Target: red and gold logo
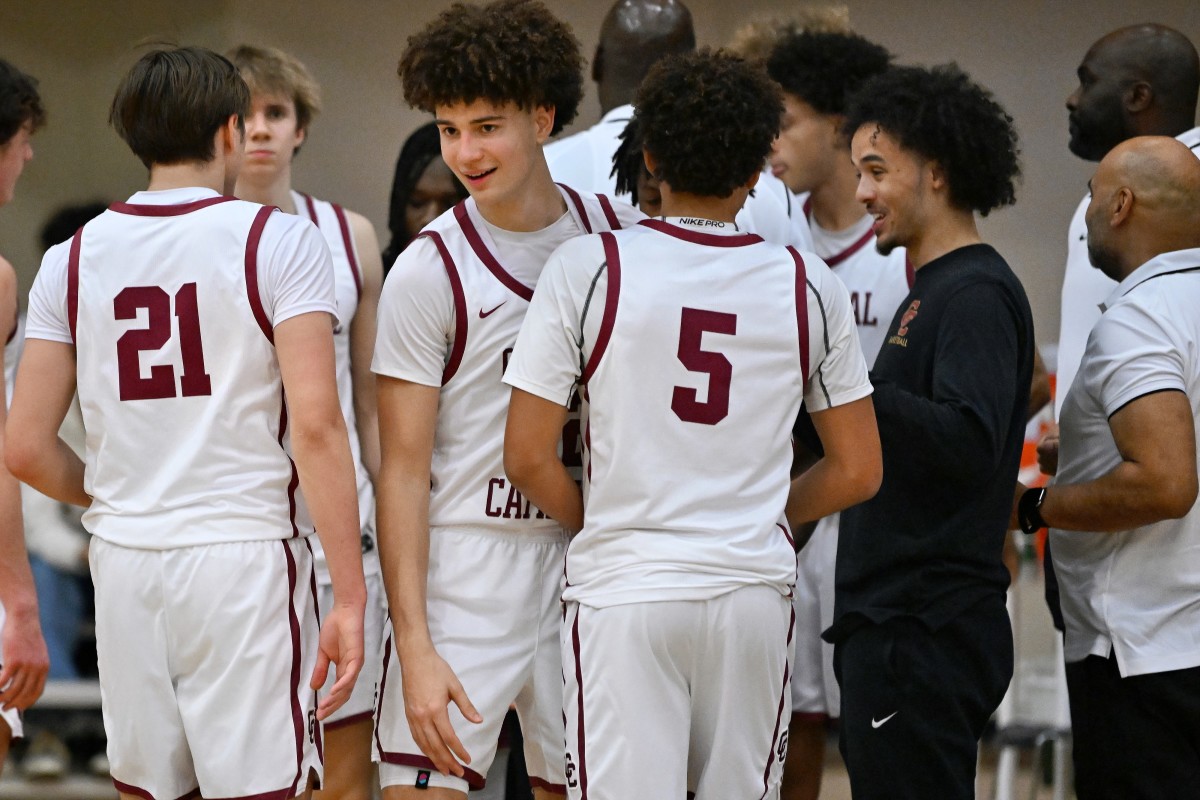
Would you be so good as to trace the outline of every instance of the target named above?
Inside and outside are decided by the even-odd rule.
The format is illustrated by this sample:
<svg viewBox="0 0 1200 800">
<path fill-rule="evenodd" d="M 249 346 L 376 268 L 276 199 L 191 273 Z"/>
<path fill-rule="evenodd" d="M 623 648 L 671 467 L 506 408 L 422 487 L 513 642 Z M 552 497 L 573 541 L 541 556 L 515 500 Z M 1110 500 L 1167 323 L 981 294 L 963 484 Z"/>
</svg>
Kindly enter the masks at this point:
<svg viewBox="0 0 1200 800">
<path fill-rule="evenodd" d="M 897 330 L 897 335 L 902 336 L 906 336 L 908 331 L 909 324 L 916 318 L 921 301 L 915 299 L 901 317 L 900 324 Z"/>
</svg>

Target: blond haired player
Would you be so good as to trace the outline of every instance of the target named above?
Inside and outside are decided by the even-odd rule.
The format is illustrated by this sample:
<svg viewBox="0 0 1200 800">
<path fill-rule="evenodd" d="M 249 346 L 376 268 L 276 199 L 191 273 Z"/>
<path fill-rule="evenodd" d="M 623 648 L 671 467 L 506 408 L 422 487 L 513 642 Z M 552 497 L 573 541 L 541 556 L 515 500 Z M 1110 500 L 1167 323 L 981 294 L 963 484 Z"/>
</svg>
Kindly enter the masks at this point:
<svg viewBox="0 0 1200 800">
<path fill-rule="evenodd" d="M 382 279 L 382 268 L 375 232 L 367 219 L 338 205 L 293 190 L 292 165 L 320 108 L 318 86 L 302 62 L 277 49 L 241 45 L 228 53 L 252 91 L 246 127 L 246 158 L 235 189 L 237 197 L 274 206 L 312 221 L 320 229 L 333 258 L 335 292 L 340 322 L 334 333 L 339 398 L 347 424 L 357 481 L 364 570 L 367 579 L 368 597 L 364 634 L 366 661 L 350 701 L 324 721 L 326 771 L 319 798 L 369 798 L 371 790 L 371 733 L 380 646 L 386 611 L 375 541 L 374 477 L 378 469 L 378 433 L 374 380 L 369 368 L 375 337 L 375 318 Z M 334 599 L 319 533 L 313 543 L 318 583 L 318 601 L 322 615 L 328 612 Z"/>
<path fill-rule="evenodd" d="M 88 507 L 82 521 L 93 535 L 90 561 L 96 593 L 97 647 L 111 773 L 121 797 L 305 797 L 321 772 L 320 721 L 347 701 L 361 665 L 364 593 L 354 472 L 336 387 L 332 328 L 337 320 L 329 251 L 312 223 L 229 196 L 242 163 L 249 90 L 229 60 L 202 48 L 178 48 L 146 53 L 123 78 L 112 104 L 109 121 L 149 170 L 149 187 L 86 224 L 71 240 L 48 250 L 30 296 L 26 343 L 10 417 L 7 463 L 17 476 L 50 497 Z M 295 517 L 295 491 L 302 486 L 324 543 L 335 592 L 334 607 L 318 628 L 312 553 Z M 77 388 L 86 432 L 84 462 L 75 456 L 56 434 Z M 331 661 L 337 662 L 337 681 L 328 696 L 316 701 Z M 284 449 L 290 434 L 295 462 Z"/>
</svg>

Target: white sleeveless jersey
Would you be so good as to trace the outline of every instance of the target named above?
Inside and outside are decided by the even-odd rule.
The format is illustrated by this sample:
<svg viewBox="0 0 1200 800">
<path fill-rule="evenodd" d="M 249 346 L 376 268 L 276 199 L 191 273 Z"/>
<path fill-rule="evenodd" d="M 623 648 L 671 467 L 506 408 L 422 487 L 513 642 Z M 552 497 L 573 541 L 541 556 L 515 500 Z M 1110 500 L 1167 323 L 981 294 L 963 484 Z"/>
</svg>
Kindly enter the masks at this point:
<svg viewBox="0 0 1200 800">
<path fill-rule="evenodd" d="M 814 412 L 860 399 L 871 391 L 846 292 L 817 256 L 764 242 L 758 235 L 700 233 L 696 225 L 721 226 L 708 220 L 646 221 L 628 230 L 570 241 L 551 258 L 505 377 L 509 384 L 559 403 L 577 377 L 585 385 L 590 414 L 585 431 L 585 523 L 567 551 L 565 599 L 595 606 L 647 601 L 708 599 L 749 584 L 766 584 L 788 595 L 796 573 L 794 549 L 784 514 L 792 457 L 790 431 L 803 399 Z"/>
<path fill-rule="evenodd" d="M 11 403 L 17 368 L 24 342 L 24 327 L 25 319 L 24 314 L 18 313 L 15 323 L 4 344 L 4 370 L 6 397 L 5 401 L 7 405 Z"/>
<path fill-rule="evenodd" d="M 83 517 L 84 526 L 97 537 L 128 547 L 161 549 L 237 541 L 265 540 L 300 536 L 294 518 L 297 473 L 282 444 L 287 420 L 281 378 L 273 343 L 273 324 L 300 313 L 322 310 L 334 315 L 327 252 L 294 224 L 273 220 L 272 249 L 260 251 L 260 238 L 274 209 L 200 190 L 201 199 L 172 205 L 117 203 L 47 255 L 31 295 L 28 336 L 61 341 L 64 315 L 76 350 L 78 391 L 85 429 L 85 488 L 94 501 Z"/>
<path fill-rule="evenodd" d="M 805 216 L 810 219 L 814 250 L 848 289 L 861 344 L 868 366 L 872 366 L 882 347 L 894 315 L 909 293 L 915 277 L 904 248 L 896 248 L 887 256 L 876 251 L 872 217 L 866 216 L 844 234 L 831 234 L 811 220 L 810 203 L 804 205 Z"/>
<path fill-rule="evenodd" d="M 362 295 L 362 277 L 357 254 L 345 210 L 339 205 L 293 191 L 292 198 L 298 214 L 314 223 L 322 234 L 330 250 L 334 268 L 334 283 L 339 322 L 334 331 L 337 385 L 341 407 L 348 428 L 351 453 L 355 468 L 358 493 L 361 535 L 365 570 L 368 575 L 379 571 L 379 560 L 375 542 L 375 502 L 374 489 L 362 458 L 360 441 L 358 437 L 351 364 L 350 330 Z M 317 575 L 322 582 L 327 582 L 328 570 L 319 538 L 312 541 Z M 298 522 L 311 530 L 312 522 L 301 492 L 299 501 Z"/>
<path fill-rule="evenodd" d="M 501 380 L 534 290 L 519 281 L 500 263 L 488 229 L 470 197 L 428 225 L 409 248 L 415 253 L 429 253 L 421 269 L 444 269 L 453 295 L 453 321 L 446 334 L 431 474 L 429 528 L 448 527 L 511 532 L 560 529 L 557 523 L 540 512 L 509 483 L 503 468 L 503 437 L 511 390 Z M 385 285 L 373 371 L 388 376 L 430 384 L 429 376 L 414 375 L 403 352 L 403 344 L 391 340 L 399 336 L 393 292 L 406 289 L 397 282 L 403 275 L 404 254 Z M 630 205 L 613 202 L 604 195 L 576 192 L 560 184 L 568 210 L 579 234 L 610 230 L 644 217 Z M 580 466 L 578 414 L 564 429 L 564 461 L 570 466 Z"/>
</svg>

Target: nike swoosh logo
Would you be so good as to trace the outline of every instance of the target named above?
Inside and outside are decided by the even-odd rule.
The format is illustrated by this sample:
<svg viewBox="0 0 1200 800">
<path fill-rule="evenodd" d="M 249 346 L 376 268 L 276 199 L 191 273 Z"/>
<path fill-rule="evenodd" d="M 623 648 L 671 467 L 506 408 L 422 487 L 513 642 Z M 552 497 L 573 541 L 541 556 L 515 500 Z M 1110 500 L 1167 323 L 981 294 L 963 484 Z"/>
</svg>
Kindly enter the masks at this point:
<svg viewBox="0 0 1200 800">
<path fill-rule="evenodd" d="M 503 301 L 498 305 L 490 310 L 485 312 L 484 310 L 480 309 L 479 314 L 480 319 L 486 318 L 496 311 L 508 301 Z"/>
<path fill-rule="evenodd" d="M 886 723 L 895 716 L 899 712 L 897 711 L 879 720 L 875 720 L 873 717 L 871 724 L 873 729 L 877 729 Z"/>
</svg>

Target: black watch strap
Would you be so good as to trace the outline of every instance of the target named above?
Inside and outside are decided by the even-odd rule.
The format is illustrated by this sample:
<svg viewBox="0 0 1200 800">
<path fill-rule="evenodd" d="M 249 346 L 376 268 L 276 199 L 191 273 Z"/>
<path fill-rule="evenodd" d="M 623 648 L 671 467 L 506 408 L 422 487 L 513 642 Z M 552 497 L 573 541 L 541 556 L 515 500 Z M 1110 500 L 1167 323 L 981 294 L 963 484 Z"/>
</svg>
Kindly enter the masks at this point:
<svg viewBox="0 0 1200 800">
<path fill-rule="evenodd" d="M 1018 520 L 1021 530 L 1027 534 L 1031 534 L 1047 526 L 1041 515 L 1040 510 L 1047 491 L 1045 487 L 1037 487 L 1026 490 L 1021 496 L 1018 502 Z"/>
</svg>

